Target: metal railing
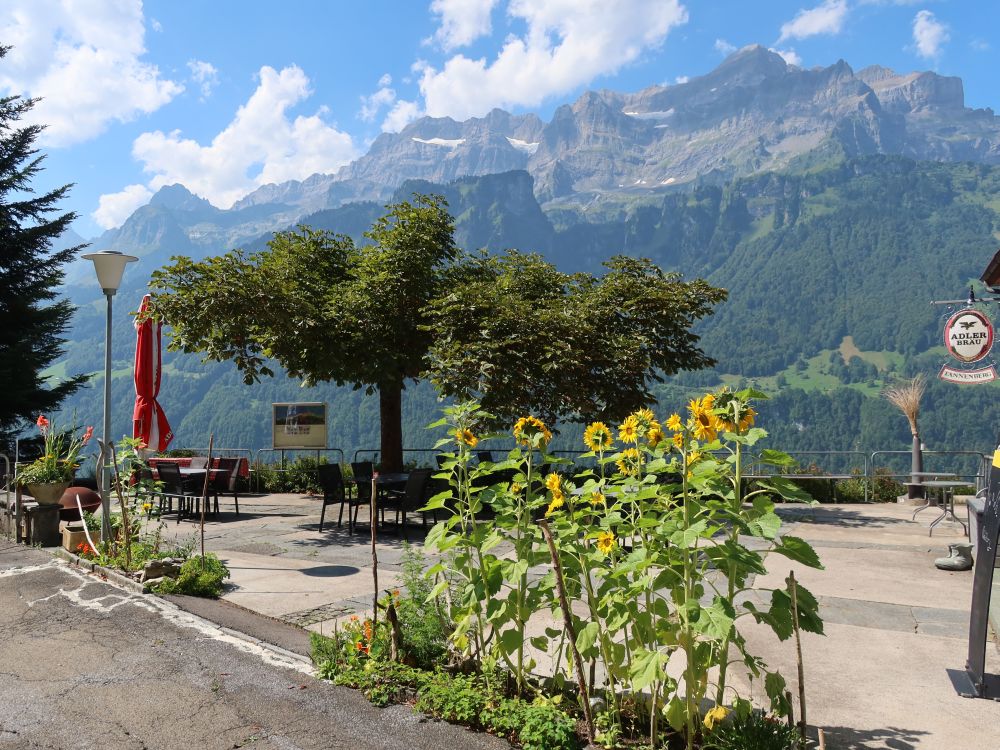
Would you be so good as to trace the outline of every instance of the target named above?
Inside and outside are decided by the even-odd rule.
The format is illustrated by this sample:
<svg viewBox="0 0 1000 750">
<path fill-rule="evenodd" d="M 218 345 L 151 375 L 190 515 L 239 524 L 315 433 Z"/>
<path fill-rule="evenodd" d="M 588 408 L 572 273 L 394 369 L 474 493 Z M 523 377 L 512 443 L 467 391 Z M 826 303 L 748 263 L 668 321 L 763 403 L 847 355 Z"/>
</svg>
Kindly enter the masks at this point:
<svg viewBox="0 0 1000 750">
<path fill-rule="evenodd" d="M 340 448 L 310 449 L 296 449 L 262 448 L 257 450 L 250 465 L 251 478 L 250 482 L 252 491 L 261 492 L 261 477 L 263 468 L 266 466 L 271 470 L 281 473 L 290 471 L 286 466 L 287 454 L 310 454 L 315 456 L 317 467 L 323 454 L 336 454 L 338 463 L 344 463 L 345 459 L 344 451 Z M 265 456 L 277 456 L 278 460 L 265 462 L 261 459 Z M 318 469 L 312 468 L 307 470 L 315 471 Z M 275 469 L 274 463 L 278 463 Z M 300 466 L 298 470 L 303 470 Z"/>
<path fill-rule="evenodd" d="M 988 476 L 991 457 L 977 451 L 934 451 L 924 450 L 920 453 L 925 460 L 930 459 L 932 464 L 935 457 L 963 457 L 975 468 L 974 472 L 952 472 L 960 479 L 974 479 L 977 491 L 985 487 Z M 872 453 L 870 459 L 870 479 L 879 476 L 879 469 L 887 469 L 880 475 L 896 479 L 911 477 L 911 470 L 904 465 L 898 472 L 893 473 L 893 467 L 887 465 L 883 466 L 877 465 L 876 456 L 895 457 L 902 459 L 895 468 L 899 468 L 899 464 L 906 462 L 913 455 L 911 450 L 880 450 Z M 953 465 L 948 468 L 958 468 Z"/>
</svg>

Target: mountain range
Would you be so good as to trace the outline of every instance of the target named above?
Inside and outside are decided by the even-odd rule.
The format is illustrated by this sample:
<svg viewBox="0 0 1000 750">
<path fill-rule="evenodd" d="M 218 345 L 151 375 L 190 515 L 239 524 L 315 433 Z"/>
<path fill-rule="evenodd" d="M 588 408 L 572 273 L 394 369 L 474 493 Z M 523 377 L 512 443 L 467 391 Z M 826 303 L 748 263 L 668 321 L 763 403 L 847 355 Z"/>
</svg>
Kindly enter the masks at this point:
<svg viewBox="0 0 1000 750">
<path fill-rule="evenodd" d="M 399 133 L 379 135 L 366 154 L 337 173 L 261 187 L 224 211 L 176 184 L 162 189 L 120 227 L 94 240 L 91 249 L 118 249 L 141 257 L 128 273 L 116 304 L 135 310 L 150 272 L 175 255 L 206 256 L 239 247 L 261 247 L 273 231 L 303 223 L 359 237 L 388 201 L 419 191 L 445 194 L 457 222 L 460 247 L 541 251 L 564 270 L 599 270 L 601 260 L 620 252 L 654 258 L 664 268 L 703 277 L 730 290 L 730 299 L 700 329 L 707 352 L 720 361 L 716 372 L 682 375 L 666 387 L 664 399 L 678 396 L 682 389 L 753 378 L 778 394 L 774 408 L 785 449 L 810 444 L 811 427 L 786 409 L 791 389 L 829 399 L 837 387 L 847 387 L 841 399 L 858 405 L 850 419 L 863 420 L 865 404 L 875 410 L 880 383 L 896 375 L 931 368 L 941 358 L 937 314 L 926 302 L 960 294 L 995 251 L 1000 203 L 1000 120 L 990 111 L 965 108 L 962 80 L 929 72 L 901 74 L 875 65 L 856 72 L 843 60 L 826 68 L 800 69 L 758 45 L 735 52 L 711 73 L 677 85 L 649 87 L 635 93 L 592 91 L 557 109 L 550 120 L 498 110 L 466 121 L 422 117 Z M 210 430 L 233 447 L 265 446 L 270 400 L 328 400 L 336 414 L 330 444 L 359 447 L 376 445 L 377 409 L 361 395 L 323 386 L 304 392 L 284 378 L 247 388 L 229 365 L 202 365 L 193 357 L 168 355 L 162 401 L 181 444 L 203 444 Z M 67 273 L 66 291 L 79 306 L 64 359 L 52 371 L 53 376 L 101 370 L 104 306 L 88 263 L 77 260 Z M 124 316 L 115 324 L 115 431 L 129 430 L 132 338 Z M 408 444 L 427 442 L 417 430 L 433 416 L 433 392 L 418 385 L 408 402 Z M 81 392 L 65 406 L 83 422 L 97 418 L 99 387 Z M 848 447 L 877 439 L 850 424 L 836 424 Z M 930 394 L 943 403 L 959 391 L 983 400 L 992 387 L 951 389 Z M 905 438 L 905 425 L 894 424 L 879 440 Z"/>
</svg>

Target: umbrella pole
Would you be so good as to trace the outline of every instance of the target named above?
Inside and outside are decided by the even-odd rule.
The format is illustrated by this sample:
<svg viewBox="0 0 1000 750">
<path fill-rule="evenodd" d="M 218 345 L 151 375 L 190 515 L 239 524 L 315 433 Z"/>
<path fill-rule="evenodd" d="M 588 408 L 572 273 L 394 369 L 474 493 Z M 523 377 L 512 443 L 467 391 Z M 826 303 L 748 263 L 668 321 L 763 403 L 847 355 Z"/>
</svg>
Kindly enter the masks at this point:
<svg viewBox="0 0 1000 750">
<path fill-rule="evenodd" d="M 208 488 L 211 471 L 213 446 L 214 444 L 214 432 L 210 436 L 208 451 L 208 458 L 203 486 L 201 505 L 200 522 L 200 535 L 201 557 L 202 570 L 204 571 L 206 566 L 205 559 L 205 510 L 208 499 Z"/>
</svg>

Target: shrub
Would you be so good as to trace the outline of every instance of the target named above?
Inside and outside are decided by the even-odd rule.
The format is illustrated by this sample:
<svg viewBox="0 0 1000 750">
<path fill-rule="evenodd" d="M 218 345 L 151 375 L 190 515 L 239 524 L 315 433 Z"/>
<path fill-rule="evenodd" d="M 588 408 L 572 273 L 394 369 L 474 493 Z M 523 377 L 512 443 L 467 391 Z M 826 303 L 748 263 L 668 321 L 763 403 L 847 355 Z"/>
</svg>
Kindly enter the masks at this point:
<svg viewBox="0 0 1000 750">
<path fill-rule="evenodd" d="M 401 563 L 403 591 L 396 604 L 402 638 L 401 650 L 403 659 L 425 668 L 438 664 L 447 652 L 447 641 L 450 630 L 445 617 L 437 608 L 437 598 L 430 598 L 432 586 L 425 574 L 424 558 L 420 548 L 405 544 Z"/>
<path fill-rule="evenodd" d="M 223 580 L 230 576 L 229 570 L 225 565 L 215 554 L 209 553 L 202 558 L 201 556 L 190 558 L 183 563 L 178 578 L 174 579 L 167 578 L 157 586 L 156 592 L 162 594 L 179 594 L 212 598 L 217 598 L 221 595 L 223 587 Z"/>
<path fill-rule="evenodd" d="M 787 750 L 798 747 L 799 733 L 796 727 L 788 725 L 775 717 L 756 712 L 750 712 L 744 716 L 737 716 L 732 722 L 720 724 L 713 732 L 709 733 L 703 746 L 705 750 Z"/>
</svg>

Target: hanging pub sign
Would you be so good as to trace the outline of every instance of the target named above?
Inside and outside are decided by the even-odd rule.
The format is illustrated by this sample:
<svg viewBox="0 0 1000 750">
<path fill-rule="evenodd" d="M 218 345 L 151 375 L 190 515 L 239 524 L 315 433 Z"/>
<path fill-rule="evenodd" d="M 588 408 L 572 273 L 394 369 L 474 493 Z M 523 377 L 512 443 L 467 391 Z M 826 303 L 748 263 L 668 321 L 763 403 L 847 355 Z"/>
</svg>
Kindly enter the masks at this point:
<svg viewBox="0 0 1000 750">
<path fill-rule="evenodd" d="M 938 375 L 940 379 L 950 382 L 967 384 L 989 382 L 997 379 L 997 372 L 993 363 L 983 367 L 969 367 L 974 363 L 981 361 L 990 353 L 993 344 L 994 334 L 993 325 L 983 313 L 971 308 L 967 308 L 957 312 L 948 319 L 944 332 L 945 345 L 951 356 L 961 364 L 956 367 L 945 364 Z"/>
</svg>

